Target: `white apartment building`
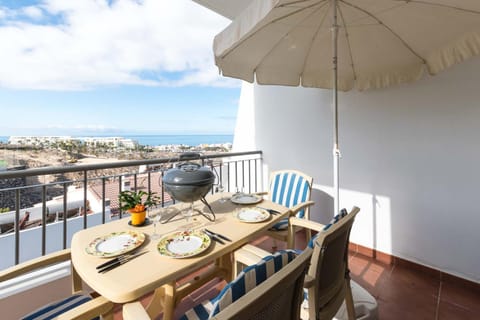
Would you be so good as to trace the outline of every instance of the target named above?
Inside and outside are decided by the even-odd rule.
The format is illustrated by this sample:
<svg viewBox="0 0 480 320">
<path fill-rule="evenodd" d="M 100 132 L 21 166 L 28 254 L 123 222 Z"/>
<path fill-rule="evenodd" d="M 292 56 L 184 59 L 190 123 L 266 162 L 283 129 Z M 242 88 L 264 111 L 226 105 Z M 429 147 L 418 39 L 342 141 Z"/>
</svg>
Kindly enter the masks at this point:
<svg viewBox="0 0 480 320">
<path fill-rule="evenodd" d="M 129 139 L 121 137 L 86 137 L 81 139 L 88 145 L 92 146 L 96 146 L 100 144 L 104 144 L 115 148 L 121 147 L 129 149 L 134 149 L 138 144 L 137 142 L 131 139 Z"/>
<path fill-rule="evenodd" d="M 10 136 L 8 142 L 10 144 L 29 146 L 38 146 L 42 145 L 46 146 L 50 145 L 54 143 L 78 141 L 79 140 L 70 136 Z"/>
</svg>

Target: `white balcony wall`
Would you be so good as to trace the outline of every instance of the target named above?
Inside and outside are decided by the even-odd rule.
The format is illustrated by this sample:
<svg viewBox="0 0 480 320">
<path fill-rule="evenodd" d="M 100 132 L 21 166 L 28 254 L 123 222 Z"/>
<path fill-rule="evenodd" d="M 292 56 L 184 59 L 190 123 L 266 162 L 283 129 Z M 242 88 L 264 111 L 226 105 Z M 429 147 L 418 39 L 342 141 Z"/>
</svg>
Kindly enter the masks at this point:
<svg viewBox="0 0 480 320">
<path fill-rule="evenodd" d="M 340 166 L 341 206 L 349 208 L 354 204 L 362 208 L 355 223 L 351 238 L 353 242 L 480 283 L 480 253 L 478 249 L 480 217 L 478 201 L 480 174 L 480 148 L 478 142 L 480 131 L 480 59 L 476 58 L 437 75 L 412 84 L 374 91 L 340 93 L 339 98 L 339 136 L 342 155 Z M 333 214 L 333 201 L 331 197 L 332 176 L 332 128 L 331 91 L 326 90 L 243 84 L 233 151 L 258 149 L 264 151 L 264 162 L 268 170 L 292 168 L 306 172 L 314 177 L 315 189 L 313 199 L 317 202 L 313 211 L 314 219 L 325 223 Z"/>
<path fill-rule="evenodd" d="M 20 250 L 19 253 L 20 263 L 42 256 L 42 226 L 37 227 L 20 231 L 19 245 Z M 63 249 L 63 221 L 46 224 L 46 253 L 58 251 Z M 2 254 L 0 261 L 0 271 L 11 266 L 15 265 L 15 233 L 10 233 L 5 235 L 0 236 L 0 247 Z M 74 233 L 83 229 L 83 216 L 82 216 L 67 219 L 67 247 L 70 247 L 70 242 Z M 88 215 L 87 226 L 91 227 L 102 223 L 102 214 L 98 212 Z"/>
</svg>

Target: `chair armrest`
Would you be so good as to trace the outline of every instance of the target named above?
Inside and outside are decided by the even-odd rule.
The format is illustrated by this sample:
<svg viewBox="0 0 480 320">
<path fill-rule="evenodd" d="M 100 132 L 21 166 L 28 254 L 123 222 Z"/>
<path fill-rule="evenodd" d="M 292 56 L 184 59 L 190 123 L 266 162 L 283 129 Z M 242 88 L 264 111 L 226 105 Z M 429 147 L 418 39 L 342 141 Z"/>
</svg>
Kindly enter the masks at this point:
<svg viewBox="0 0 480 320">
<path fill-rule="evenodd" d="M 124 320 L 150 320 L 150 318 L 147 312 L 143 306 L 140 302 L 131 302 L 133 303 L 128 303 L 123 305 L 122 315 Z"/>
<path fill-rule="evenodd" d="M 289 223 L 294 226 L 297 226 L 305 228 L 319 232 L 322 231 L 325 226 L 325 225 L 309 220 L 297 218 L 298 217 L 290 217 L 289 219 Z"/>
<path fill-rule="evenodd" d="M 37 258 L 24 262 L 12 267 L 6 269 L 0 272 L 0 282 L 8 280 L 35 270 L 47 266 L 65 261 L 70 260 L 70 249 L 66 249 L 59 251 Z"/>
<path fill-rule="evenodd" d="M 70 310 L 63 313 L 54 319 L 61 320 L 71 320 L 92 319 L 99 315 L 104 315 L 103 319 L 113 319 L 113 310 L 114 304 L 105 298 L 101 296 L 80 305 Z"/>
<path fill-rule="evenodd" d="M 296 206 L 290 208 L 292 218 L 294 216 L 300 211 L 307 208 L 315 203 L 314 201 L 307 201 L 296 205 Z"/>
<path fill-rule="evenodd" d="M 306 273 L 304 280 L 304 288 L 308 289 L 309 288 L 313 286 L 315 282 L 315 278 L 307 274 Z"/>
</svg>

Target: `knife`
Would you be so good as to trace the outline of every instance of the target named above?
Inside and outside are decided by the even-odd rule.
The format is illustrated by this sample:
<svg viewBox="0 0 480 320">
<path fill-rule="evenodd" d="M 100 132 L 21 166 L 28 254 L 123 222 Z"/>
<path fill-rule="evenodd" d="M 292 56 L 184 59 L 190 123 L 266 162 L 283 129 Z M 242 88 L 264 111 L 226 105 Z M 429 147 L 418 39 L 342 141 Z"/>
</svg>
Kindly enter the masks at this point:
<svg viewBox="0 0 480 320">
<path fill-rule="evenodd" d="M 217 236 L 222 239 L 227 241 L 231 242 L 233 241 L 229 238 L 221 234 L 211 231 L 211 230 L 206 229 L 204 230 L 212 234 Z"/>
<path fill-rule="evenodd" d="M 96 269 L 100 269 L 105 267 L 111 264 L 113 264 L 119 262 L 120 260 L 135 254 L 134 252 L 130 252 L 132 253 L 128 253 L 120 255 L 97 266 Z"/>
<path fill-rule="evenodd" d="M 138 252 L 130 255 L 122 256 L 116 258 L 111 260 L 110 261 L 99 266 L 97 266 L 97 272 L 102 273 L 117 267 L 131 260 L 148 252 L 149 251 L 141 251 L 143 252 Z"/>
<path fill-rule="evenodd" d="M 258 207 L 257 205 L 257 208 L 265 210 L 274 215 L 279 214 L 280 214 L 280 212 L 276 210 L 262 207 Z"/>
<path fill-rule="evenodd" d="M 222 244 L 224 244 L 226 243 L 217 236 L 217 235 L 212 233 L 207 230 L 204 230 L 205 235 L 206 234 L 214 240 Z"/>
</svg>

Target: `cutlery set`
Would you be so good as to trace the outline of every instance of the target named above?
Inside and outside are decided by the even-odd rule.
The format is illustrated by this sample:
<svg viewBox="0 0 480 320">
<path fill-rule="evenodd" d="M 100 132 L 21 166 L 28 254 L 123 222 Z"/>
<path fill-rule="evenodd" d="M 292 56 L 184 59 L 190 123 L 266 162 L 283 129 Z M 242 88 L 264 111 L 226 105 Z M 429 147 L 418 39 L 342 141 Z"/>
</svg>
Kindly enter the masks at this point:
<svg viewBox="0 0 480 320">
<path fill-rule="evenodd" d="M 103 273 L 110 270 L 115 268 L 131 260 L 148 252 L 149 251 L 143 251 L 141 252 L 131 253 L 122 255 L 117 257 L 97 266 L 96 268 L 99 273 Z"/>
<path fill-rule="evenodd" d="M 209 237 L 218 242 L 222 244 L 225 244 L 224 240 L 231 242 L 232 242 L 232 240 L 225 236 L 221 234 L 205 229 L 202 231 L 209 236 Z"/>
</svg>

